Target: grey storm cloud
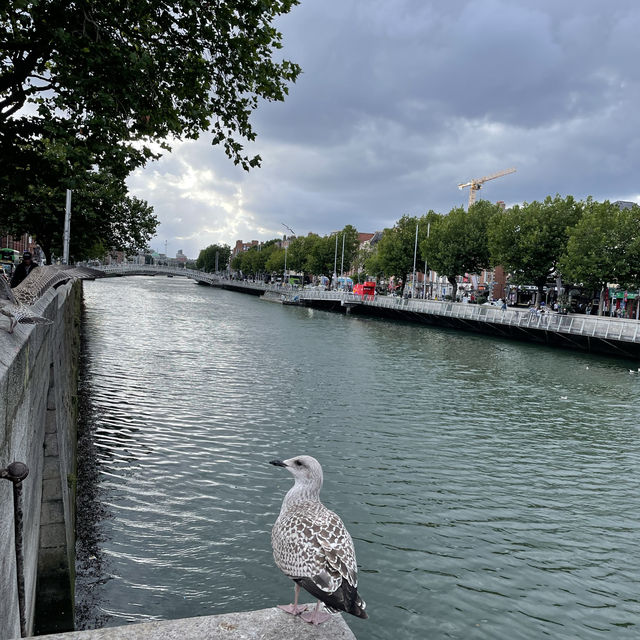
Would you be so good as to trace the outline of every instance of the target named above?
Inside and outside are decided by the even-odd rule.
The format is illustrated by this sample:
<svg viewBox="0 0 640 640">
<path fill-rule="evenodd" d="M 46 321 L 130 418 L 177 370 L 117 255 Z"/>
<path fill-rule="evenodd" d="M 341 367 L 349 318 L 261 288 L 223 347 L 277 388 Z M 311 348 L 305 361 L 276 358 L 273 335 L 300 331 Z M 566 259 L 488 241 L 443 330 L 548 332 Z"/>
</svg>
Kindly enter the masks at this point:
<svg viewBox="0 0 640 640">
<path fill-rule="evenodd" d="M 640 5 L 635 1 L 549 0 L 448 0 L 304 0 L 277 23 L 284 36 L 282 55 L 302 65 L 303 72 L 284 103 L 263 103 L 252 118 L 259 138 L 247 148 L 263 157 L 263 167 L 248 174 L 234 166 L 205 139 L 178 145 L 172 153 L 135 175 L 130 182 L 132 191 L 152 204 L 161 222 L 157 247 L 168 241 L 170 254 L 181 248 L 192 257 L 211 242 L 234 243 L 237 238 L 265 240 L 284 233 L 283 222 L 299 233 L 327 233 L 351 223 L 363 232 L 391 226 L 402 214 L 420 214 L 430 209 L 442 212 L 467 203 L 468 191 L 458 191 L 457 183 L 514 166 L 517 172 L 486 184 L 480 196 L 513 204 L 556 194 L 640 201 L 637 184 L 638 130 Z"/>
</svg>

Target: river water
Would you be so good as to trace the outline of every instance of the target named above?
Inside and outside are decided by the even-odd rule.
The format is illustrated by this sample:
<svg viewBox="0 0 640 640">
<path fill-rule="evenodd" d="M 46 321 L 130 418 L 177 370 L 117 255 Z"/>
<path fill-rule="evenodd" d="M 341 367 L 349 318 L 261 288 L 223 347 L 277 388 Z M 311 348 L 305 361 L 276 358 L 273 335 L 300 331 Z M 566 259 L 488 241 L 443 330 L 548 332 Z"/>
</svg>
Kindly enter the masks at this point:
<svg viewBox="0 0 640 640">
<path fill-rule="evenodd" d="M 268 465 L 269 460 L 305 453 L 318 457 L 324 468 L 323 502 L 341 515 L 355 542 L 359 566 L 359 589 L 368 606 L 369 621 L 345 616 L 358 639 L 637 638 L 640 634 L 640 482 L 640 373 L 629 373 L 630 363 L 435 328 L 283 306 L 246 295 L 201 286 L 181 278 L 127 277 L 84 283 L 85 309 L 78 560 L 78 623 L 87 627 L 258 609 L 292 601 L 293 584 L 274 567 L 269 534 L 291 480 L 285 470 Z"/>
</svg>

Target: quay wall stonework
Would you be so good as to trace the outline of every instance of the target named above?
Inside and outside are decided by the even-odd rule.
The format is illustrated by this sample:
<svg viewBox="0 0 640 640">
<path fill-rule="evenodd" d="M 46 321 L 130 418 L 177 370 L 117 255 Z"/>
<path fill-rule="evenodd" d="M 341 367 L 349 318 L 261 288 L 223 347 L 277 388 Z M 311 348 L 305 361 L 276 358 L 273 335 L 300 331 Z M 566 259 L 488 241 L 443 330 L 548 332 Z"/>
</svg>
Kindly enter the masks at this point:
<svg viewBox="0 0 640 640">
<path fill-rule="evenodd" d="M 35 305 L 37 312 L 53 321 L 50 325 L 18 325 L 12 334 L 7 333 L 8 319 L 0 315 L 0 469 L 15 461 L 26 463 L 30 474 L 22 483 L 23 541 L 26 629 L 29 634 L 73 629 L 74 546 L 77 397 L 77 384 L 82 292 L 81 282 L 75 281 L 48 291 Z M 20 637 L 20 625 L 14 537 L 13 489 L 11 481 L 0 481 L 0 640 Z"/>
</svg>

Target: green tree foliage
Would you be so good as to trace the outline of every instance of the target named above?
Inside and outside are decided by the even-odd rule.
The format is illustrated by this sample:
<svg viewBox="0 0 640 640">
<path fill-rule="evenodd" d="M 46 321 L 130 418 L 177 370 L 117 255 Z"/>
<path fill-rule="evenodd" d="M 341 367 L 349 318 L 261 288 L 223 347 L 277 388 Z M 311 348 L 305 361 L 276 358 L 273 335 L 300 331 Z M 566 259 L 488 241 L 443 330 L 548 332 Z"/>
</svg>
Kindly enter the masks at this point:
<svg viewBox="0 0 640 640">
<path fill-rule="evenodd" d="M 566 253 L 560 258 L 559 267 L 567 279 L 599 291 L 609 283 L 616 283 L 626 288 L 636 288 L 640 286 L 640 207 L 635 205 L 630 209 L 622 209 L 609 202 L 594 202 L 590 197 L 584 204 L 584 211 L 581 218 L 571 231 L 566 247 Z M 599 312 L 603 309 L 601 304 Z"/>
<path fill-rule="evenodd" d="M 502 266 L 510 273 L 514 283 L 535 285 L 542 297 L 544 287 L 550 277 L 556 272 L 560 258 L 565 253 L 570 230 L 580 220 L 583 205 L 571 196 L 564 198 L 557 195 L 553 199 L 549 196 L 542 202 L 527 203 L 499 213 L 490 220 L 488 234 L 489 248 L 493 264 Z"/>
<path fill-rule="evenodd" d="M 287 268 L 293 270 L 316 275 L 328 275 L 333 273 L 335 267 L 339 275 L 342 266 L 347 274 L 351 269 L 358 251 L 359 239 L 357 229 L 351 225 L 346 225 L 343 230 L 330 236 L 321 237 L 313 233 L 307 236 L 294 239 L 289 246 L 287 257 Z M 343 241 L 344 243 L 344 264 L 343 261 Z"/>
<path fill-rule="evenodd" d="M 267 273 L 274 275 L 277 277 L 284 276 L 285 249 L 277 246 L 276 246 L 267 259 L 265 265 Z"/>
<path fill-rule="evenodd" d="M 415 243 L 416 239 L 416 226 L 418 226 L 418 250 L 427 234 L 427 217 L 420 218 L 404 215 L 393 228 L 385 229 L 379 242 L 375 253 L 367 263 L 366 268 L 372 274 L 382 273 L 389 278 L 393 277 L 397 281 L 402 281 L 401 293 L 403 293 L 409 275 L 413 273 Z M 423 261 L 423 255 L 420 251 L 417 255 L 417 262 L 416 269 L 420 268 L 419 263 Z"/>
<path fill-rule="evenodd" d="M 312 239 L 310 249 L 306 261 L 306 271 L 312 273 L 317 276 L 322 275 L 329 277 L 333 274 L 335 265 L 336 271 L 340 270 L 339 261 L 336 266 L 336 251 L 340 238 L 340 233 L 322 237 L 316 236 Z"/>
<path fill-rule="evenodd" d="M 231 262 L 231 268 L 237 271 L 241 271 L 244 275 L 248 275 L 256 277 L 265 275 L 268 271 L 266 264 L 273 252 L 279 250 L 279 239 L 273 239 L 260 245 L 254 246 L 247 250 L 235 256 Z"/>
<path fill-rule="evenodd" d="M 297 4 L 297 0 L 265 0 L 258 3 L 246 0 L 175 0 L 163 3 L 152 0 L 107 0 L 72 3 L 61 0 L 11 0 L 0 6 L 0 41 L 5 52 L 0 68 L 0 135 L 12 117 L 32 124 L 36 133 L 41 122 L 72 123 L 76 134 L 93 147 L 104 145 L 114 151 L 117 144 L 128 150 L 136 162 L 144 161 L 144 152 L 136 153 L 130 143 L 155 141 L 166 147 L 169 137 L 197 138 L 202 130 L 211 130 L 213 144 L 223 144 L 228 157 L 245 168 L 259 164 L 260 157 L 248 158 L 237 138 L 256 139 L 249 119 L 259 100 L 282 101 L 288 91 L 288 84 L 296 80 L 301 68 L 288 61 L 273 61 L 274 52 L 281 47 L 281 35 L 273 26 L 274 20 Z M 28 104 L 36 106 L 38 116 L 20 115 L 20 110 Z"/>
<path fill-rule="evenodd" d="M 64 190 L 73 188 L 76 202 L 90 197 L 95 181 L 123 184 L 127 174 L 168 148 L 172 139 L 196 139 L 204 131 L 210 131 L 212 144 L 221 145 L 231 160 L 246 169 L 260 165 L 260 156 L 248 157 L 240 140 L 252 141 L 256 138 L 250 119 L 260 100 L 282 101 L 301 70 L 295 63 L 273 59 L 281 44 L 281 35 L 272 25 L 278 16 L 288 12 L 298 0 L 213 0 L 209 1 L 179 0 L 164 3 L 153 0 L 68 2 L 60 0 L 9 0 L 0 6 L 0 45 L 4 53 L 0 62 L 0 229 L 12 233 L 30 232 L 47 252 L 59 251 L 57 230 L 41 236 L 42 228 L 22 226 L 33 219 L 32 211 L 43 210 L 50 224 L 53 208 L 64 208 Z M 100 209 L 102 217 L 126 208 L 134 228 L 117 227 L 123 241 L 88 236 L 76 254 L 83 254 L 86 245 L 143 247 L 136 240 L 140 229 L 156 229 L 149 208 L 118 187 L 103 193 Z M 85 210 L 74 208 L 74 235 L 83 223 L 89 231 L 91 218 L 84 219 Z M 143 213 L 143 218 L 136 221 L 134 213 Z"/>
<path fill-rule="evenodd" d="M 491 263 L 487 241 L 487 228 L 490 220 L 499 210 L 498 206 L 483 199 L 473 204 L 467 213 L 462 207 L 452 209 L 448 215 L 431 215 L 432 224 L 429 238 L 422 242 L 422 253 L 427 256 L 427 261 L 430 268 L 445 276 L 452 286 L 454 300 L 457 293 L 457 276 L 469 273 L 473 274 L 490 267 Z"/>
<path fill-rule="evenodd" d="M 199 255 L 196 261 L 196 265 L 197 269 L 208 272 L 216 272 L 216 255 L 217 259 L 218 271 L 222 271 L 226 269 L 230 259 L 231 251 L 230 247 L 226 245 L 213 244 L 200 251 Z"/>
<path fill-rule="evenodd" d="M 112 250 L 118 250 L 130 254 L 146 249 L 150 239 L 154 236 L 158 223 L 151 207 L 145 202 L 128 194 L 123 175 L 105 169 L 97 170 L 88 165 L 84 151 L 50 140 L 35 139 L 19 149 L 10 147 L 4 159 L 11 167 L 0 175 L 0 229 L 19 236 L 26 229 L 35 236 L 49 262 L 53 254 L 61 257 L 67 186 L 73 190 L 70 254 L 76 260 L 100 257 Z"/>
<path fill-rule="evenodd" d="M 359 235 L 357 229 L 351 225 L 346 225 L 339 235 L 339 252 L 337 269 L 343 268 L 344 273 L 349 272 L 354 265 L 358 251 L 359 245 Z"/>
</svg>

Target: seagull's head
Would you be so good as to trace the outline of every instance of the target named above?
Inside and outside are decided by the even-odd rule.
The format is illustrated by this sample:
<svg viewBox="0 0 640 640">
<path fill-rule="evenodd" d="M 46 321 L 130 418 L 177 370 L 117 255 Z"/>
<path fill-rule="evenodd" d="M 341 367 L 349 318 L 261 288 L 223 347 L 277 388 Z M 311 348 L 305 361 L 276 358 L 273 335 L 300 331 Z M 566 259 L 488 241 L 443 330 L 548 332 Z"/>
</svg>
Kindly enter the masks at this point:
<svg viewBox="0 0 640 640">
<path fill-rule="evenodd" d="M 270 464 L 286 468 L 294 477 L 296 484 L 305 485 L 315 485 L 319 488 L 322 486 L 323 478 L 322 468 L 319 462 L 313 457 L 306 455 L 301 455 L 285 460 L 276 460 L 270 461 Z"/>
</svg>

